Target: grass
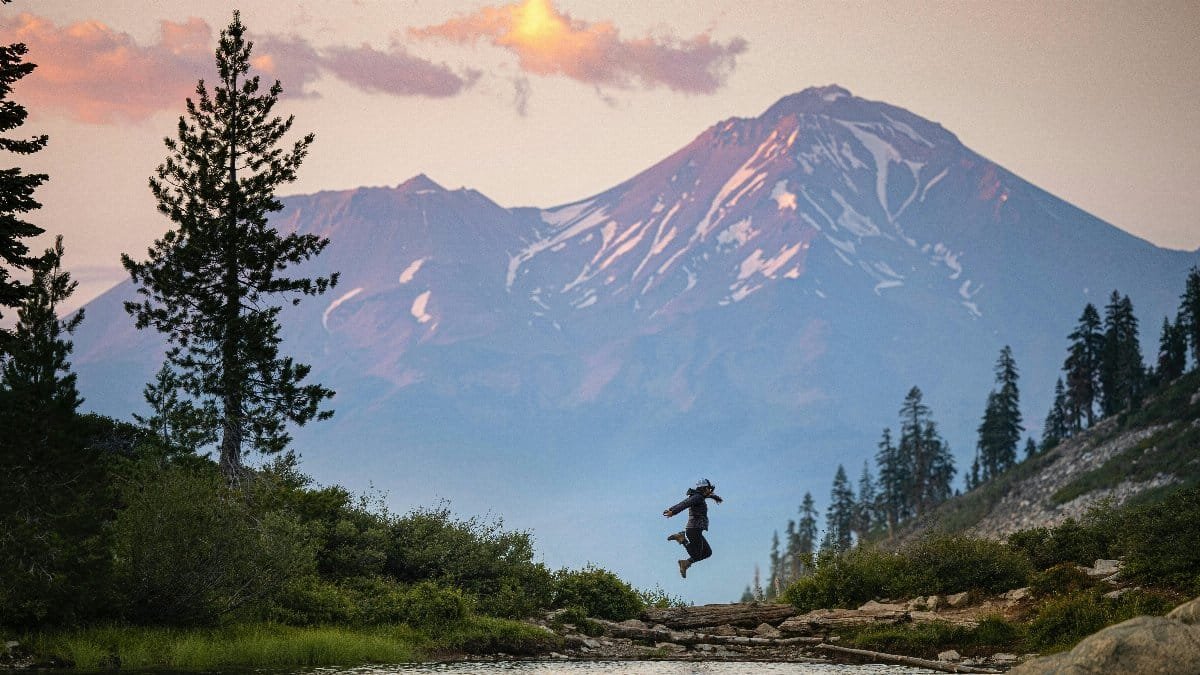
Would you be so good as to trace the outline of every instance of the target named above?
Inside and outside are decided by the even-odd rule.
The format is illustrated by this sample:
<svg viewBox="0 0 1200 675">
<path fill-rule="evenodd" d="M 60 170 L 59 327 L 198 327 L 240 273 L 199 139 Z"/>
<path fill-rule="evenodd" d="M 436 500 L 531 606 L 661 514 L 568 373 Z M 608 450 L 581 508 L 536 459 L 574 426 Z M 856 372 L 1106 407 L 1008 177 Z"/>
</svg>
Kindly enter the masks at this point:
<svg viewBox="0 0 1200 675">
<path fill-rule="evenodd" d="M 940 651 L 954 649 L 967 656 L 1017 650 L 1024 644 L 1026 632 L 1025 627 L 999 617 L 987 617 L 974 629 L 941 622 L 886 626 L 874 626 L 842 633 L 845 644 L 860 648 L 934 659 Z"/>
<path fill-rule="evenodd" d="M 535 627 L 520 622 L 474 616 L 458 624 L 441 629 L 436 636 L 418 631 L 404 624 L 361 628 L 337 627 L 297 627 L 266 623 L 244 624 L 208 629 L 187 629 L 110 625 L 28 636 L 21 642 L 29 647 L 39 662 L 70 666 L 81 671 L 124 669 L 214 670 L 233 668 L 269 668 L 413 662 L 435 654 L 460 653 L 486 653 L 535 654 L 558 645 L 558 638 Z"/>
</svg>

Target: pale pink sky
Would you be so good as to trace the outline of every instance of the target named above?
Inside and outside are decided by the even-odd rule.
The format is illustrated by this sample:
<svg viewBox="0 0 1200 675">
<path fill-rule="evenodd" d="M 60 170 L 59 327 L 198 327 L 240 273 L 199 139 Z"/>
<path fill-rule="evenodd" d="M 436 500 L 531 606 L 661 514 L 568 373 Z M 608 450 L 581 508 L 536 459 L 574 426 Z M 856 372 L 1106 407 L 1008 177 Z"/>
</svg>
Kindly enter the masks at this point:
<svg viewBox="0 0 1200 675">
<path fill-rule="evenodd" d="M 289 97 L 280 108 L 297 116 L 297 130 L 316 132 L 317 142 L 288 194 L 371 185 L 394 185 L 422 171 L 448 188 L 473 187 L 505 206 L 552 206 L 598 193 L 660 160 L 722 118 L 756 116 L 782 96 L 815 85 L 838 84 L 864 98 L 887 101 L 942 124 L 970 147 L 1041 187 L 1138 236 L 1171 248 L 1200 248 L 1200 156 L 1200 2 L 848 2 L 785 0 L 525 0 L 511 3 L 452 0 L 255 1 L 242 3 L 243 20 L 256 38 L 259 66 L 281 78 Z M 68 266 L 83 284 L 76 300 L 81 303 L 121 278 L 119 253 L 140 254 L 169 225 L 156 213 L 146 182 L 198 76 L 210 77 L 215 37 L 238 3 L 188 0 L 18 1 L 0 8 L 0 42 L 27 41 L 38 70 L 16 86 L 14 98 L 30 107 L 31 118 L 20 132 L 50 134 L 50 147 L 36 156 L 4 159 L 0 164 L 49 173 L 52 180 L 37 193 L 45 208 L 31 217 L 51 234 L 64 233 Z"/>
</svg>

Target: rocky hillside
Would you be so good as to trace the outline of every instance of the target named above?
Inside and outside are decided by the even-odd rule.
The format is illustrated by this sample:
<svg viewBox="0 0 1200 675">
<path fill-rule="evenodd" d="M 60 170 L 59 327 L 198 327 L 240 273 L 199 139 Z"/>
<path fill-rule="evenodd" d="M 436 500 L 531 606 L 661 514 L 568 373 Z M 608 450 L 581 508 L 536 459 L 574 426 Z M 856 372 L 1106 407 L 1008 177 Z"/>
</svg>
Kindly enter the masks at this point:
<svg viewBox="0 0 1200 675">
<path fill-rule="evenodd" d="M 1106 502 L 1115 507 L 1136 501 L 1154 500 L 1173 490 L 1200 482 L 1200 372 L 1193 372 L 1176 381 L 1144 404 L 1140 411 L 1104 419 L 1091 428 L 1041 455 L 1025 460 L 1006 473 L 939 507 L 930 517 L 903 534 L 906 541 L 933 527 L 954 532 L 965 532 L 999 539 L 1019 530 L 1057 525 L 1069 518 L 1080 519 L 1091 509 Z"/>
</svg>

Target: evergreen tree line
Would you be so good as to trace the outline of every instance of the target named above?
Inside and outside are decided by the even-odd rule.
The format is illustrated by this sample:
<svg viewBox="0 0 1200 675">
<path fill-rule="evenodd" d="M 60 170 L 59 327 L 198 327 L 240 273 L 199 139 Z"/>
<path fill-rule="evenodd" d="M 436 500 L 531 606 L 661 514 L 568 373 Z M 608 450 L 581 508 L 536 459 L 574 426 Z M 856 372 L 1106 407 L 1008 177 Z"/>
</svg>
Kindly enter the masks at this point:
<svg viewBox="0 0 1200 675">
<path fill-rule="evenodd" d="M 1069 344 L 1061 375 L 1056 382 L 1053 402 L 1046 416 L 1039 450 L 1043 452 L 1090 427 L 1105 417 L 1127 413 L 1138 409 L 1149 394 L 1173 381 L 1188 371 L 1190 357 L 1192 369 L 1200 363 L 1200 269 L 1193 267 L 1188 273 L 1175 318 L 1164 317 L 1161 326 L 1157 359 L 1149 365 L 1144 362 L 1139 335 L 1139 323 L 1129 296 L 1112 291 L 1102 320 L 1094 304 L 1086 304 L 1073 331 L 1068 336 Z"/>
<path fill-rule="evenodd" d="M 768 587 L 762 591 L 765 597 L 775 597 L 794 581 L 812 571 L 815 554 L 825 550 L 839 552 L 848 550 L 857 542 L 877 533 L 890 535 L 899 524 L 923 515 L 953 495 L 952 481 L 956 471 L 949 446 L 940 434 L 920 389 L 914 385 L 907 394 L 900 409 L 899 438 L 894 438 L 890 428 L 885 428 L 875 456 L 875 478 L 865 461 L 856 488 L 842 465 L 838 465 L 834 476 L 822 534 L 818 538 L 818 515 L 811 493 L 806 492 L 800 507 L 798 520 L 789 520 L 782 541 L 777 531 L 772 538 Z"/>
<path fill-rule="evenodd" d="M 889 537 L 898 525 L 923 514 L 952 495 L 950 483 L 956 470 L 949 449 L 939 435 L 917 387 L 911 389 L 901 409 L 901 434 L 897 443 L 887 427 L 877 448 L 875 478 L 865 461 L 856 491 L 840 463 L 834 475 L 823 535 L 817 539 L 816 514 L 811 493 L 805 492 L 798 521 L 789 520 L 782 541 L 775 531 L 769 556 L 769 581 L 766 589 L 746 590 L 745 598 L 776 596 L 792 582 L 811 571 L 814 555 L 822 550 L 844 551 L 875 532 Z M 1086 304 L 1074 330 L 1068 335 L 1069 345 L 1050 411 L 1045 418 L 1041 443 L 1027 436 L 1023 451 L 1026 459 L 1050 449 L 1107 416 L 1135 411 L 1150 393 L 1182 376 L 1188 369 L 1200 367 L 1200 269 L 1190 269 L 1176 318 L 1163 318 L 1156 363 L 1149 367 L 1142 358 L 1138 321 L 1129 297 L 1113 290 L 1103 318 L 1092 303 Z M 978 430 L 977 450 L 964 482 L 967 492 L 1008 470 L 1018 462 L 1018 448 L 1025 429 L 1020 408 L 1019 371 L 1010 345 L 1003 346 L 994 366 L 995 386 L 989 393 Z"/>
</svg>

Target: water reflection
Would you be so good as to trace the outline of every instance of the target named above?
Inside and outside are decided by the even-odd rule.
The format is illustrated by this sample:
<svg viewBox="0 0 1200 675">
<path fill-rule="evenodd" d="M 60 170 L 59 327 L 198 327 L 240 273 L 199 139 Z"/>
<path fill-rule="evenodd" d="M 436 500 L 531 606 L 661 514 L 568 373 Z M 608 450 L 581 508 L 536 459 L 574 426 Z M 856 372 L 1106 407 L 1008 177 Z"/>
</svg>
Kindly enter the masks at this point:
<svg viewBox="0 0 1200 675">
<path fill-rule="evenodd" d="M 615 675 L 624 674 L 649 675 L 863 675 L 916 675 L 936 672 L 930 670 L 900 666 L 880 665 L 847 665 L 795 663 L 648 661 L 492 661 L 488 662 L 464 662 L 433 664 L 376 665 L 353 668 L 339 668 L 317 669 L 308 672 L 323 675 L 400 675 L 423 674 L 492 675 L 503 673 L 517 673 L 541 675 L 563 674 L 592 675 Z"/>
</svg>

